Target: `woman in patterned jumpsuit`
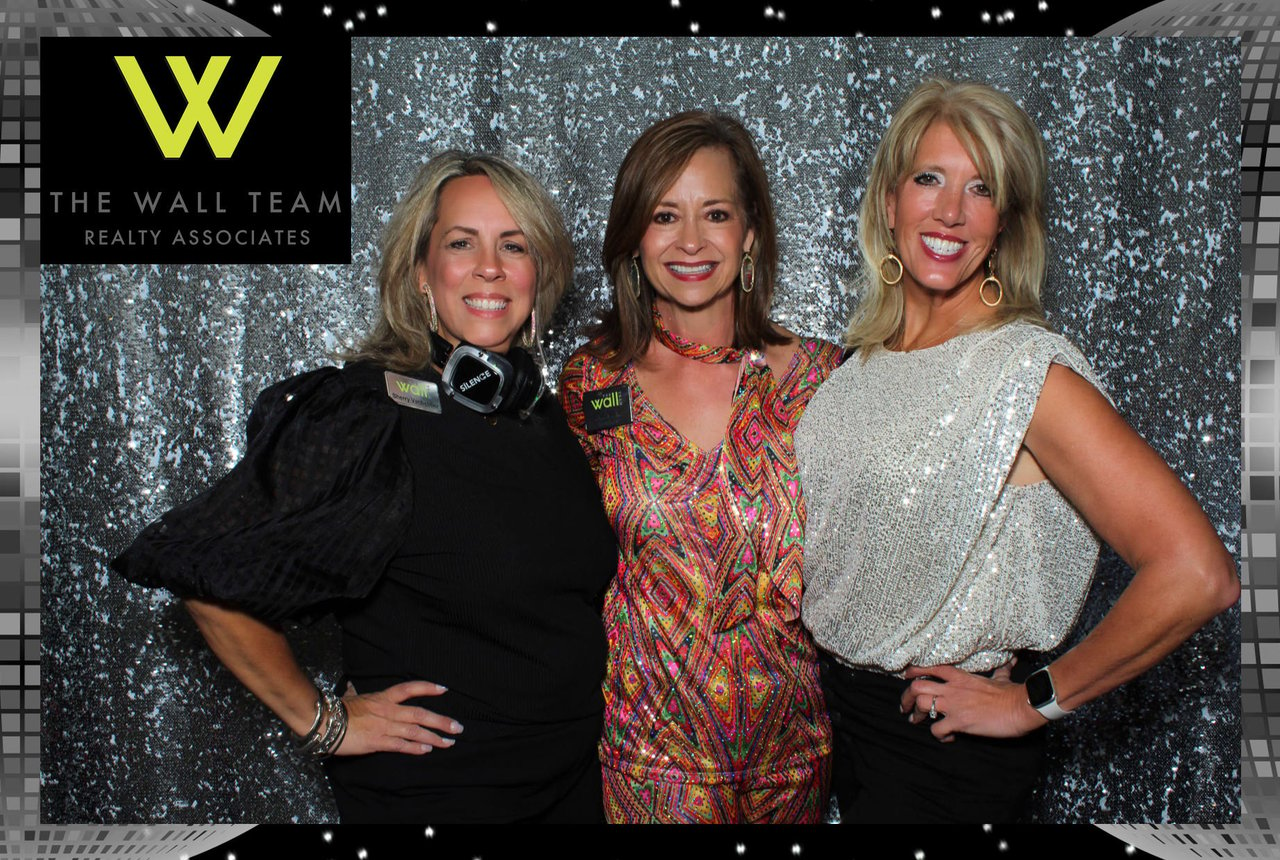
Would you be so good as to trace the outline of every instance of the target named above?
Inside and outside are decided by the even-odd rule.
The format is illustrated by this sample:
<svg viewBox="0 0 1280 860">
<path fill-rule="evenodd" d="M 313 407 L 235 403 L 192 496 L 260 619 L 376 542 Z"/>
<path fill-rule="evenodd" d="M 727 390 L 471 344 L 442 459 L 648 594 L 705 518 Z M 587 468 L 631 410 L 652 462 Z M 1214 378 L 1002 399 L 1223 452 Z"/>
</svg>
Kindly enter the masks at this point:
<svg viewBox="0 0 1280 860">
<path fill-rule="evenodd" d="M 588 342 L 569 359 L 561 375 L 561 394 L 568 419 L 590 459 L 621 546 L 618 574 L 607 594 L 604 614 L 609 644 L 602 753 L 607 818 L 614 822 L 819 822 L 825 817 L 831 732 L 821 692 L 814 645 L 799 620 L 804 513 L 791 434 L 809 398 L 841 358 L 833 344 L 798 337 L 768 320 L 777 260 L 776 233 L 767 179 L 754 145 L 739 121 L 720 115 L 692 111 L 670 117 L 645 130 L 627 154 L 618 173 L 604 244 L 604 262 L 615 286 L 612 306 Z"/>
</svg>

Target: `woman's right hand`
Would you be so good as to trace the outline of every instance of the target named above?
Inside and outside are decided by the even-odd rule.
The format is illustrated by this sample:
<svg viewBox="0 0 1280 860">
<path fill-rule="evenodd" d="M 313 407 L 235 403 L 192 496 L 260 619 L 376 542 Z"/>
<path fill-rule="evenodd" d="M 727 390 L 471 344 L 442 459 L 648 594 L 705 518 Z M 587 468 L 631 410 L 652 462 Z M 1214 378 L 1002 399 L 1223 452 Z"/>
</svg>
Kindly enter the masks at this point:
<svg viewBox="0 0 1280 860">
<path fill-rule="evenodd" d="M 433 748 L 454 746 L 455 740 L 440 733 L 459 734 L 464 727 L 454 719 L 420 707 L 400 704 L 408 699 L 439 695 L 446 691 L 445 686 L 425 681 L 410 681 L 400 683 L 371 694 L 356 694 L 352 689 L 343 698 L 348 714 L 348 726 L 344 739 L 334 754 L 340 756 L 368 754 L 374 752 L 398 752 L 413 755 L 429 753 Z"/>
<path fill-rule="evenodd" d="M 185 601 L 197 625 L 219 659 L 296 734 L 307 733 L 315 715 L 317 691 L 311 679 L 301 670 L 284 635 L 276 628 L 240 610 L 193 598 Z M 357 755 L 385 751 L 420 755 L 439 747 L 451 747 L 455 741 L 439 733 L 459 734 L 464 729 L 456 720 L 425 709 L 401 704 L 408 699 L 444 694 L 446 687 L 427 681 L 408 681 L 368 694 L 359 694 L 349 687 L 343 698 L 348 714 L 347 730 L 335 755 Z"/>
</svg>

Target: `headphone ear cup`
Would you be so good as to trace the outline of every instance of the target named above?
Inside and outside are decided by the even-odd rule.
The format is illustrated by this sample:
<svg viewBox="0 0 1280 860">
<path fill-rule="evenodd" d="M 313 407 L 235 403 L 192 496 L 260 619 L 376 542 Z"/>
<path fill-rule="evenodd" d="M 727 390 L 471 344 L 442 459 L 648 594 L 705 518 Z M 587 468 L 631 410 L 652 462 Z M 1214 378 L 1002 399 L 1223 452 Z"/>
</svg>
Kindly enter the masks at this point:
<svg viewBox="0 0 1280 860">
<path fill-rule="evenodd" d="M 544 385 L 544 380 L 539 366 L 528 352 L 519 347 L 514 347 L 508 351 L 506 357 L 512 366 L 513 374 L 509 398 L 505 399 L 503 411 L 517 411 L 529 408 L 535 403 Z"/>
</svg>

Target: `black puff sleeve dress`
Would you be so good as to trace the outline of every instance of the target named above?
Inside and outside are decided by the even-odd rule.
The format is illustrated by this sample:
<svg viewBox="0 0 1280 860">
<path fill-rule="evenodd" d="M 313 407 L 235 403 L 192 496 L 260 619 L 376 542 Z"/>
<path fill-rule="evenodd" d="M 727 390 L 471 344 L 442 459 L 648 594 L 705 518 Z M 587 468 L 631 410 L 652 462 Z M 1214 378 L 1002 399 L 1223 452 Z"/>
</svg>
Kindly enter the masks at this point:
<svg viewBox="0 0 1280 860">
<path fill-rule="evenodd" d="M 606 643 L 599 612 L 601 595 L 617 568 L 616 543 L 591 472 L 555 398 L 545 396 L 530 419 L 488 418 L 444 398 L 440 415 L 397 405 L 387 394 L 382 369 L 357 363 L 343 369 L 323 368 L 278 383 L 260 394 L 249 420 L 247 455 L 230 473 L 201 496 L 173 510 L 146 529 L 112 567 L 137 583 L 234 606 L 268 622 L 335 612 L 342 628 L 345 677 L 362 693 L 415 679 L 446 685 L 446 694 L 407 701 L 453 717 L 465 726 L 455 745 L 420 756 L 392 753 L 333 757 L 326 762 L 343 822 L 505 822 L 601 820 L 598 742 Z M 423 370 L 415 378 L 439 382 L 433 370 Z"/>
</svg>

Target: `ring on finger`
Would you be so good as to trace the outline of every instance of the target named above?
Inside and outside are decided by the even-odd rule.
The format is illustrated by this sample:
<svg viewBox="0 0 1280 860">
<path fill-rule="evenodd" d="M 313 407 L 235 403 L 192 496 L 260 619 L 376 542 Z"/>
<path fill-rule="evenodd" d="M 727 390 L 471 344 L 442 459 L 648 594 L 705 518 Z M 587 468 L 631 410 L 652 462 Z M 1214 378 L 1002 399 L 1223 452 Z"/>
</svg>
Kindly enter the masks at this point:
<svg viewBox="0 0 1280 860">
<path fill-rule="evenodd" d="M 938 716 L 937 705 L 937 696 L 933 696 L 928 714 L 929 718 L 936 720 Z"/>
</svg>

